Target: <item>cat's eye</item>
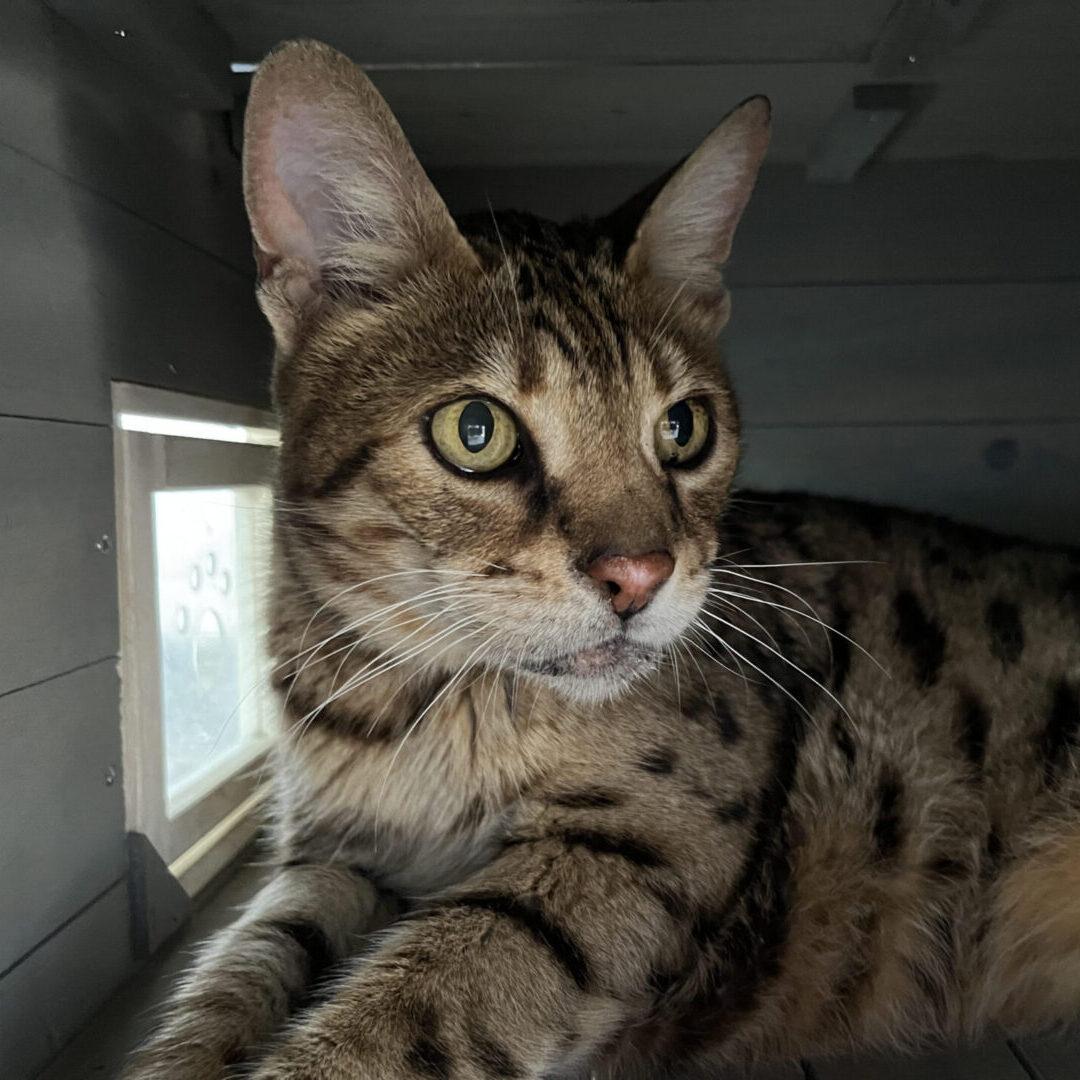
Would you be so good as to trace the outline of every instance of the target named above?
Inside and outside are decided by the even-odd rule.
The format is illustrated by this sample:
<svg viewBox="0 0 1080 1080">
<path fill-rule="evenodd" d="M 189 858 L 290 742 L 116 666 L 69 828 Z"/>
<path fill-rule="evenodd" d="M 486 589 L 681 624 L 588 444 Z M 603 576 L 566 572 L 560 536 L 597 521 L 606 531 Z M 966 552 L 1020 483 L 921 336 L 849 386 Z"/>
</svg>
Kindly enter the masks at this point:
<svg viewBox="0 0 1080 1080">
<path fill-rule="evenodd" d="M 657 456 L 662 465 L 679 467 L 696 464 L 705 447 L 709 432 L 709 416 L 705 406 L 695 399 L 684 399 L 672 405 L 657 421 L 654 430 L 654 439 Z"/>
<path fill-rule="evenodd" d="M 514 460 L 520 445 L 517 425 L 508 411 L 493 401 L 479 398 L 468 398 L 442 406 L 431 416 L 431 439 L 438 454 L 452 466 L 469 473 L 490 473 Z"/>
</svg>

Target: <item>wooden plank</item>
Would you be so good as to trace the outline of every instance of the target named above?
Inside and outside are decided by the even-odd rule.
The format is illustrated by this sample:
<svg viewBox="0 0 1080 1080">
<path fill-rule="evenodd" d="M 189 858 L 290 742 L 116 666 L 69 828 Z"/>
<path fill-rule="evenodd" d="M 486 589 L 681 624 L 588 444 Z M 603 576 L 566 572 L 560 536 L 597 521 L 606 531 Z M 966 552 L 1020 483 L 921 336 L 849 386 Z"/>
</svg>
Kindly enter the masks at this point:
<svg viewBox="0 0 1080 1080">
<path fill-rule="evenodd" d="M 116 654 L 118 641 L 111 431 L 107 428 L 0 417 L 0 489 L 5 494 L 0 524 L 0 604 L 8 631 L 0 657 L 0 694 Z"/>
<path fill-rule="evenodd" d="M 99 1004 L 134 971 L 128 940 L 127 885 L 122 879 L 0 980 L 0 1046 L 2 1050 L 2 1070 L 5 1080 L 29 1080 L 43 1067 L 95 1012 Z"/>
<path fill-rule="evenodd" d="M 865 0 L 854 7 L 843 0 L 815 0 L 815 4 L 730 0 L 722 4 L 704 0 L 667 0 L 662 4 L 597 0 L 587 3 L 547 0 L 522 4 L 517 0 L 463 0 L 436 5 L 420 0 L 373 0 L 351 4 L 321 0 L 209 0 L 206 6 L 232 35 L 240 60 L 256 60 L 279 41 L 300 35 L 323 39 L 367 64 L 406 65 L 467 63 L 536 64 L 658 62 L 708 63 L 757 61 L 865 60 L 893 0 Z"/>
<path fill-rule="evenodd" d="M 828 120 L 824 129 L 810 150 L 807 165 L 807 178 L 813 182 L 850 182 L 880 150 L 915 105 L 915 96 L 911 84 L 866 84 L 854 87 L 850 97 L 843 102 Z"/>
<path fill-rule="evenodd" d="M 735 289 L 728 338 L 729 363 L 748 426 L 800 424 L 954 422 L 1080 418 L 1080 282 L 1041 283 L 860 286 Z"/>
<path fill-rule="evenodd" d="M 799 1062 L 785 1062 L 770 1064 L 762 1064 L 726 1069 L 718 1076 L 717 1080 L 804 1080 L 804 1070 Z"/>
<path fill-rule="evenodd" d="M 231 43 L 228 37 L 207 13 L 190 0 L 157 0 L 152 11 L 137 0 L 47 0 L 48 5 L 85 32 L 106 52 L 138 72 L 146 82 L 158 86 L 171 98 L 186 106 L 205 111 L 229 111 L 234 103 L 229 73 Z"/>
<path fill-rule="evenodd" d="M 901 425 L 751 429 L 745 432 L 743 462 L 738 480 L 742 487 L 770 490 L 799 490 L 855 498 L 937 513 L 1013 534 L 1050 542 L 1080 543 L 1080 422 L 1055 424 L 977 425 Z"/>
<path fill-rule="evenodd" d="M 120 771 L 119 683 L 112 659 L 0 698 L 0 852 L 0 920 L 6 928 L 0 938 L 0 970 L 4 970 L 126 872 L 123 793 Z"/>
<path fill-rule="evenodd" d="M 812 1067 L 815 1080 L 917 1080 L 929 1076 L 936 1080 L 1031 1080 L 1003 1041 L 997 1040 L 976 1047 L 909 1057 L 898 1055 L 867 1055 L 839 1059 L 814 1061 Z"/>
<path fill-rule="evenodd" d="M 779 125 L 773 160 L 800 160 L 847 88 L 873 77 L 867 59 L 893 4 L 838 5 L 833 0 L 712 3 L 673 0 L 663 3 L 475 3 L 430 5 L 414 2 L 359 4 L 216 0 L 213 10 L 233 32 L 246 60 L 255 60 L 276 41 L 299 33 L 322 37 L 381 72 L 392 67 L 447 111 L 437 124 L 461 129 L 462 164 L 495 160 L 492 149 L 469 144 L 468 124 L 452 124 L 455 112 L 496 109 L 487 128 L 513 140 L 510 162 L 626 160 L 615 155 L 647 145 L 608 117 L 610 135 L 598 121 L 605 109 L 604 83 L 610 72 L 628 101 L 639 87 L 664 106 L 668 121 L 680 126 L 683 110 L 699 108 L 701 85 L 688 81 L 681 96 L 669 79 L 653 80 L 648 63 L 718 71 L 745 68 L 731 102 L 759 89 L 774 95 Z M 907 66 L 905 77 L 923 83 L 932 75 L 937 96 L 917 122 L 908 125 L 885 152 L 888 158 L 970 157 L 1045 159 L 1080 157 L 1080 84 L 1074 79 L 1078 16 L 1060 1 L 1038 0 L 1032 12 L 1024 5 L 991 5 L 968 39 L 924 71 L 926 56 Z M 506 122 L 497 109 L 507 86 L 492 78 L 485 93 L 472 95 L 461 81 L 431 80 L 431 67 L 464 67 L 502 64 L 525 83 L 538 65 L 570 84 L 577 80 L 577 68 L 591 72 L 591 81 L 577 83 L 571 112 L 548 108 L 560 95 L 559 85 L 533 81 L 530 105 Z M 436 145 L 431 131 L 409 109 L 405 126 L 423 146 Z M 842 87 L 829 82 L 828 67 L 841 62 L 853 68 Z M 536 140 L 538 156 L 530 157 L 514 136 L 527 134 Z M 1011 31 L 1022 21 L 1024 49 L 1010 52 Z M 799 116 L 795 138 L 782 129 L 794 108 Z M 575 140 L 573 127 L 585 117 L 588 144 Z M 951 22 L 975 0 L 958 1 L 943 23 Z M 767 69 L 780 61 L 789 70 L 774 83 Z M 591 147 L 603 147 L 597 157 L 572 157 Z M 829 100 L 816 95 L 828 81 Z M 393 81 L 386 82 L 390 98 L 397 96 Z M 452 160 L 439 150 L 438 162 Z M 624 80 L 619 65 L 632 73 Z"/>
<path fill-rule="evenodd" d="M 0 48 L 0 141 L 247 272 L 251 264 L 250 244 L 240 196 L 239 161 L 222 116 L 181 107 L 123 63 L 119 63 L 87 36 L 36 0 L 5 0 Z"/>
<path fill-rule="evenodd" d="M 861 79 L 864 67 L 855 63 L 763 64 L 738 63 L 721 65 L 574 67 L 567 68 L 374 70 L 369 73 L 395 113 L 425 166 L 595 164 L 612 164 L 663 161 L 673 163 L 689 153 L 734 105 L 752 93 L 766 93 L 774 103 L 770 161 L 803 161 L 809 143 L 851 84 Z"/>
<path fill-rule="evenodd" d="M 5 343 L 5 359 L 0 368 L 0 413 L 110 423 L 109 378 L 119 378 L 263 406 L 268 398 L 270 351 L 269 334 L 254 302 L 252 280 L 8 148 L 0 146 L 0 195 L 5 211 L 0 229 L 6 257 L 0 264 L 0 335 Z"/>
<path fill-rule="evenodd" d="M 807 183 L 801 167 L 768 163 L 762 170 L 736 239 L 734 254 L 724 273 L 731 285 L 832 284 L 938 281 L 1015 281 L 1077 278 L 1080 246 L 1080 162 L 901 162 L 880 163 L 860 175 L 857 183 L 840 187 Z M 432 169 L 432 178 L 455 214 L 488 206 L 525 209 L 557 221 L 605 214 L 658 176 L 675 161 L 655 159 L 652 164 L 575 166 L 468 167 Z"/>
<path fill-rule="evenodd" d="M 272 875 L 263 864 L 250 864 L 240 868 L 201 900 L 188 924 L 94 1016 L 93 1020 L 35 1080 L 87 1080 L 91 1077 L 118 1077 L 127 1055 L 150 1034 L 161 1006 L 191 962 L 192 951 L 214 933 L 230 924 Z"/>
<path fill-rule="evenodd" d="M 1023 4 L 1002 4 L 992 11 L 992 17 L 987 19 L 964 41 L 955 46 L 954 53 L 960 59 L 982 59 L 991 63 L 1014 62 L 1019 59 L 1031 59 L 1040 62 L 1048 56 L 1075 58 L 1080 51 L 1080 9 L 1073 0 L 1024 0 Z M 1046 32 L 1052 27 L 1053 33 Z"/>
<path fill-rule="evenodd" d="M 1067 1032 L 1039 1037 L 1034 1037 L 1017 1040 L 1018 1051 L 1035 1071 L 1038 1080 L 1075 1080 L 1080 1073 L 1080 1029 L 1075 1028 Z"/>
<path fill-rule="evenodd" d="M 1077 279 L 1080 244 L 1080 203 L 1074 195 L 1080 186 L 1080 164 L 1071 162 L 984 162 L 951 160 L 876 163 L 853 184 L 842 187 L 808 184 L 794 166 L 765 166 L 739 231 L 727 276 L 734 284 L 884 283 L 889 282 Z"/>
<path fill-rule="evenodd" d="M 976 153 L 996 158 L 1043 160 L 1080 158 L 1080 80 L 1076 80 L 1076 50 L 1056 55 L 1050 52 L 1025 62 L 1011 56 L 1008 64 L 979 57 L 969 59 L 953 56 L 936 63 L 935 93 L 916 123 L 898 133 L 884 154 L 888 160 L 942 158 Z M 1042 24 L 1042 32 L 1049 40 L 1057 35 L 1057 27 L 1049 21 Z M 918 78 L 917 68 L 908 78 Z"/>
</svg>

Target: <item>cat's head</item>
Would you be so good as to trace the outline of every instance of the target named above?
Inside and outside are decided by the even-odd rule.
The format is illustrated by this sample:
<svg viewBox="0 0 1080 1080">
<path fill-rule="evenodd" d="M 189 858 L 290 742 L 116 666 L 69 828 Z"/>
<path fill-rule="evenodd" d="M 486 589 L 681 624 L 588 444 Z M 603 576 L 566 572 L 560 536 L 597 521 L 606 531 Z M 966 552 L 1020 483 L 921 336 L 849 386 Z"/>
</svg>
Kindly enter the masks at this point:
<svg viewBox="0 0 1080 1080">
<path fill-rule="evenodd" d="M 581 699 L 609 696 L 655 664 L 691 623 L 703 601 L 737 459 L 738 423 L 717 343 L 729 309 L 720 271 L 768 142 L 769 108 L 764 98 L 751 99 L 732 112 L 666 182 L 625 244 L 579 228 L 563 230 L 522 215 L 484 216 L 466 239 L 427 178 L 385 103 L 356 65 L 324 45 L 298 41 L 275 50 L 256 73 L 247 114 L 245 188 L 260 274 L 259 298 L 277 339 L 276 398 L 282 425 L 280 542 L 293 596 L 307 596 L 374 651 L 443 673 L 478 664 L 538 677 Z"/>
</svg>

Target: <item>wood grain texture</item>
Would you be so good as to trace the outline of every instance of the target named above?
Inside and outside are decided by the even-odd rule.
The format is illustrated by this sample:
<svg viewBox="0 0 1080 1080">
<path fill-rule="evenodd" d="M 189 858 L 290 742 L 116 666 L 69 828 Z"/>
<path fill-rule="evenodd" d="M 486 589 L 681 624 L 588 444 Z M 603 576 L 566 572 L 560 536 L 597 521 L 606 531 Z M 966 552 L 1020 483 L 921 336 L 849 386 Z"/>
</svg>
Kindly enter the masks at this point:
<svg viewBox="0 0 1080 1080">
<path fill-rule="evenodd" d="M 0 980 L 0 1071 L 6 1080 L 30 1080 L 95 1012 L 100 1002 L 116 989 L 133 970 L 128 941 L 128 902 L 126 881 L 119 881 Z"/>
<path fill-rule="evenodd" d="M 0 490 L 4 491 L 0 522 L 0 609 L 3 613 L 4 643 L 0 653 L 0 694 L 116 654 L 118 641 L 113 500 L 112 435 L 109 428 L 0 417 Z M 98 550 L 103 537 L 108 537 L 107 550 Z"/>
<path fill-rule="evenodd" d="M 750 429 L 745 432 L 743 462 L 738 480 L 743 487 L 765 490 L 809 491 L 932 512 L 1000 531 L 1054 543 L 1080 543 L 1080 421 L 1056 424 L 948 425 L 900 425 Z"/>
<path fill-rule="evenodd" d="M 4 970 L 126 872 L 123 832 L 124 818 L 119 721 L 117 713 L 118 677 L 112 659 L 0 698 L 0 914 L 0 970 Z"/>
<path fill-rule="evenodd" d="M 253 281 L 16 152 L 0 146 L 0 193 L 5 209 L 3 231 L 5 258 L 0 264 L 0 331 L 7 351 L 0 369 L 0 413 L 110 423 L 109 378 L 118 378 L 260 405 L 267 403 L 270 353 L 269 336 L 253 299 Z"/>
</svg>

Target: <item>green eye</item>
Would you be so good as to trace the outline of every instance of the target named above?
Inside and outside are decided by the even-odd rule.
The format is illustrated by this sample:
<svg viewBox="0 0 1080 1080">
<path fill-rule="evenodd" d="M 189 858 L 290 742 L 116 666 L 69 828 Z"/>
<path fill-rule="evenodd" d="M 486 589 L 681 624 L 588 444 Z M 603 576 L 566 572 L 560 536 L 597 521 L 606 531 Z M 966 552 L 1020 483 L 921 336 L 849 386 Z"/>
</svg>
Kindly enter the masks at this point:
<svg viewBox="0 0 1080 1080">
<path fill-rule="evenodd" d="M 695 399 L 685 399 L 672 405 L 656 423 L 654 431 L 655 447 L 658 459 L 665 467 L 686 465 L 694 462 L 704 448 L 709 430 L 709 416 L 703 405 Z"/>
<path fill-rule="evenodd" d="M 457 468 L 469 473 L 489 473 L 507 463 L 515 454 L 520 443 L 516 423 L 507 411 L 496 403 L 485 399 L 472 398 L 458 401 L 439 408 L 431 418 L 431 438 L 438 453 L 446 461 Z"/>
</svg>

